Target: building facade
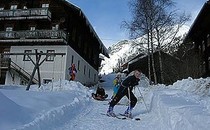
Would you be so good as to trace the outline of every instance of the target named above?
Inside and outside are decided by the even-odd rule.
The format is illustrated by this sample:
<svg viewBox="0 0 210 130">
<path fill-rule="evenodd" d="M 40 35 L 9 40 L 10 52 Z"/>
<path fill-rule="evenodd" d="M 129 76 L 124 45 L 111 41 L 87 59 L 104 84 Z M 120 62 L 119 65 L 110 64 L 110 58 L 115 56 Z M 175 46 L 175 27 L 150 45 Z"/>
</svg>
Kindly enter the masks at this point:
<svg viewBox="0 0 210 130">
<path fill-rule="evenodd" d="M 77 73 L 76 80 L 86 85 L 96 84 L 98 80 L 98 69 L 100 65 L 100 61 L 99 54 L 101 53 L 106 56 L 109 57 L 107 50 L 97 35 L 86 17 L 80 8 L 64 0 L 2 0 L 0 4 L 0 53 L 2 54 L 0 60 L 0 84 L 27 84 L 31 78 L 33 72 L 37 62 L 39 72 L 37 71 L 33 78 L 32 82 L 36 84 L 40 77 L 42 83 L 61 80 L 69 80 L 68 69 L 72 64 L 76 64 Z M 36 73 L 40 73 L 40 76 Z"/>
<path fill-rule="evenodd" d="M 209 14 L 210 8 L 210 1 L 208 1 L 204 3 L 204 4 L 198 15 L 192 25 L 185 39 L 178 52 L 180 57 L 180 59 L 182 59 L 184 63 L 183 72 L 183 78 L 190 77 L 188 76 L 195 78 L 205 77 L 209 77 L 210 75 L 210 28 L 208 27 L 210 24 L 210 12 Z"/>
</svg>

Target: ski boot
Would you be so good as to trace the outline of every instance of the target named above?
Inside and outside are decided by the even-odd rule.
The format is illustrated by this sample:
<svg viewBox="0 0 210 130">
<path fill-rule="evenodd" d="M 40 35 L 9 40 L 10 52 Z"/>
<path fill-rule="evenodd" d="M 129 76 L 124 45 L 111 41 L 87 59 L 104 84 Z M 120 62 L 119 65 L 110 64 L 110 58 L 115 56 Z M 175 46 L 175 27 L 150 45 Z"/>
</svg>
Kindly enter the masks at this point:
<svg viewBox="0 0 210 130">
<path fill-rule="evenodd" d="M 131 112 L 133 108 L 132 107 L 128 107 L 126 111 L 124 112 L 123 116 L 130 118 L 132 118 L 132 113 Z"/>
<path fill-rule="evenodd" d="M 109 106 L 107 113 L 107 116 L 116 117 L 116 115 L 113 110 L 113 107 Z"/>
</svg>

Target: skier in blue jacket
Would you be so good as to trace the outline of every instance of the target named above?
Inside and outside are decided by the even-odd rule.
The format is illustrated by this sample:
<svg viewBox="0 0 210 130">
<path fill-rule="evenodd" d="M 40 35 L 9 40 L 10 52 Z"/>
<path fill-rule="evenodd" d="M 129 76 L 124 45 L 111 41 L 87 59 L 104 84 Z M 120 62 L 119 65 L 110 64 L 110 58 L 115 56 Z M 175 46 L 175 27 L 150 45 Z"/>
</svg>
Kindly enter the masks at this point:
<svg viewBox="0 0 210 130">
<path fill-rule="evenodd" d="M 139 70 L 135 70 L 133 75 L 129 76 L 124 80 L 123 81 L 121 84 L 119 89 L 116 95 L 111 101 L 108 109 L 107 114 L 109 116 L 115 117 L 116 116 L 113 110 L 114 106 L 122 99 L 122 97 L 126 96 L 130 101 L 130 103 L 127 109 L 124 114 L 126 116 L 131 118 L 132 116 L 131 112 L 134 107 L 135 106 L 137 102 L 137 98 L 135 96 L 132 91 L 134 86 L 138 85 L 138 83 L 140 80 L 141 71 Z"/>
<path fill-rule="evenodd" d="M 113 87 L 114 85 L 113 90 L 113 94 L 112 99 L 113 99 L 117 92 L 120 86 L 121 82 L 121 75 L 122 74 L 118 73 L 113 81 Z"/>
</svg>

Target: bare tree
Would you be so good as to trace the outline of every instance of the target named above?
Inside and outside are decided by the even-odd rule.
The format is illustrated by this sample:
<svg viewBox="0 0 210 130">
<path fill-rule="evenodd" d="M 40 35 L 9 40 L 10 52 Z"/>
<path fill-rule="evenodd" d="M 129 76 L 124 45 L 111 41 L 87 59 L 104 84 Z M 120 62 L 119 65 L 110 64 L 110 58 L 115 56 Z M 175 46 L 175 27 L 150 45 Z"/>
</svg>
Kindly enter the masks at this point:
<svg viewBox="0 0 210 130">
<path fill-rule="evenodd" d="M 159 51 L 159 61 L 160 67 L 161 81 L 164 82 L 162 63 L 161 55 L 160 51 L 164 49 L 165 49 L 166 45 L 168 48 L 176 39 L 177 34 L 181 27 L 189 20 L 190 16 L 185 15 L 184 13 L 180 15 L 175 8 L 175 3 L 170 0 L 131 0 L 129 4 L 133 17 L 131 21 L 130 22 L 126 21 L 123 22 L 123 26 L 128 29 L 130 30 L 130 34 L 131 38 L 137 38 L 142 37 L 142 41 L 147 41 L 148 49 L 148 59 L 149 79 L 151 79 L 150 76 L 151 76 L 150 63 L 151 62 L 152 68 L 154 78 L 154 82 L 156 85 L 157 81 L 155 66 L 153 55 L 154 50 L 155 51 Z M 150 53 L 151 55 L 151 60 L 150 62 Z"/>
</svg>

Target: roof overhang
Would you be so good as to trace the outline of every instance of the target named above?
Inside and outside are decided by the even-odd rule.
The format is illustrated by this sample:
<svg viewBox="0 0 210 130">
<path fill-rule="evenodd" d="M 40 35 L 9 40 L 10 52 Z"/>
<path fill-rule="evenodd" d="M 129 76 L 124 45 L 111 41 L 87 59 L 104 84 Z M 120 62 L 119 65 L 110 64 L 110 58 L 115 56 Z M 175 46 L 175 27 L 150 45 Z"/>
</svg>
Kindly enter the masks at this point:
<svg viewBox="0 0 210 130">
<path fill-rule="evenodd" d="M 93 28 L 89 21 L 85 15 L 79 7 L 73 4 L 66 0 L 60 0 L 62 1 L 68 6 L 74 9 L 75 9 L 76 13 L 77 11 L 79 15 L 80 13 L 80 16 L 84 17 L 86 23 L 90 30 L 90 32 L 92 32 L 97 41 L 99 45 L 99 48 L 98 48 L 100 52 L 101 53 L 107 57 L 109 58 L 109 54 L 107 49 L 102 42 Z"/>
<path fill-rule="evenodd" d="M 201 10 L 193 23 L 185 39 L 184 38 L 184 43 L 200 41 L 209 34 L 210 34 L 210 27 L 209 29 L 210 23 L 210 1 L 207 1 L 203 6 Z"/>
</svg>

